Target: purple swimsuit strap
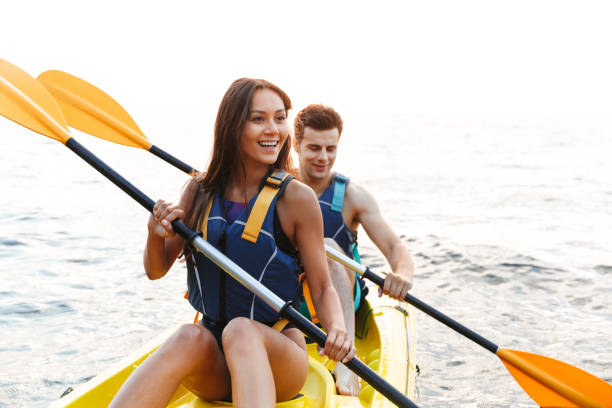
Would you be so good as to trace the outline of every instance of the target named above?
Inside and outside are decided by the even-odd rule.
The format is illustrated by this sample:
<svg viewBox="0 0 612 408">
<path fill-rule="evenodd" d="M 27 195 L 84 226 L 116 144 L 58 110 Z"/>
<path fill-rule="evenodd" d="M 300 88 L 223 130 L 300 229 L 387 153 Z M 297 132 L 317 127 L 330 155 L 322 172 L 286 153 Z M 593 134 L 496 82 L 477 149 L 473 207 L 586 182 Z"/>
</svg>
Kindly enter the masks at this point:
<svg viewBox="0 0 612 408">
<path fill-rule="evenodd" d="M 240 215 L 242 211 L 246 206 L 246 203 L 240 202 L 236 202 L 230 201 L 222 197 L 222 203 L 224 208 L 228 223 L 233 223 Z"/>
</svg>

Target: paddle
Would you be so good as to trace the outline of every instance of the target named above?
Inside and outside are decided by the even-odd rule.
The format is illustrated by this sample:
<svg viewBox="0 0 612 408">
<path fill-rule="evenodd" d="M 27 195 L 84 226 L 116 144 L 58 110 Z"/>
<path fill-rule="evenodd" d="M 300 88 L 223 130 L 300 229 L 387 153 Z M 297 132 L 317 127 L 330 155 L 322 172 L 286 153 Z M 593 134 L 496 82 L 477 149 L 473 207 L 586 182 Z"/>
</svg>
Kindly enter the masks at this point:
<svg viewBox="0 0 612 408">
<path fill-rule="evenodd" d="M 581 406 L 612 406 L 612 386 L 600 379 L 584 371 L 563 362 L 535 354 L 501 348 L 493 343 L 411 295 L 407 294 L 404 300 L 498 356 L 522 388 L 541 406 L 573 407 L 577 404 Z M 138 139 L 132 141 L 130 146 L 144 148 L 149 142 L 122 107 L 109 96 L 94 86 L 69 74 L 58 71 L 47 71 L 40 75 L 39 79 L 51 92 L 65 111 L 68 124 L 95 136 L 102 137 L 98 129 L 91 126 L 93 106 L 98 112 L 122 112 L 112 121 L 108 120 L 106 126 L 111 127 L 117 121 L 122 120 L 125 128 L 132 126 L 132 133 L 138 132 Z M 366 267 L 349 258 L 344 254 L 326 245 L 326 252 L 328 256 L 382 287 L 385 279 L 373 273 Z M 95 118 L 105 120 L 106 116 L 102 114 L 95 114 Z M 124 144 L 119 141 L 104 135 L 104 139 Z M 179 164 L 168 161 L 172 164 L 181 169 Z M 78 95 L 69 99 L 65 95 Z M 89 95 L 97 95 L 95 99 Z"/>
<path fill-rule="evenodd" d="M 58 105 L 42 84 L 20 69 L 4 60 L 0 59 L 0 114 L 36 132 L 61 142 L 149 211 L 152 212 L 155 202 L 74 139 L 70 134 Z M 325 333 L 302 315 L 288 302 L 284 301 L 237 265 L 200 236 L 186 226 L 179 220 L 174 220 L 172 224 L 174 231 L 180 235 L 191 245 L 210 259 L 242 285 L 251 291 L 280 315 L 293 323 L 320 346 L 324 347 L 326 339 Z M 356 357 L 344 365 L 346 365 L 375 389 L 399 407 L 418 407 L 409 398 L 392 386 Z"/>
<path fill-rule="evenodd" d="M 72 127 L 106 140 L 123 145 L 140 148 L 146 150 L 187 173 L 194 171 L 192 167 L 150 143 L 127 112 L 115 101 L 108 95 L 91 84 L 76 77 L 61 71 L 50 70 L 43 73 L 37 78 L 47 89 L 59 104 L 67 123 Z"/>
</svg>

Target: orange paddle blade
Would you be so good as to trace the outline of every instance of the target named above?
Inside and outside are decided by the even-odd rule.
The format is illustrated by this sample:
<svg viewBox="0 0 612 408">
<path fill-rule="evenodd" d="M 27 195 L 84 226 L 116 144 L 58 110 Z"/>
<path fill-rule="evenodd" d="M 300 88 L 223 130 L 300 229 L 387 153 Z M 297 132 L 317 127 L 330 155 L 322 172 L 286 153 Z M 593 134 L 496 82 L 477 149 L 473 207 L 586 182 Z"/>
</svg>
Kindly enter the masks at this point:
<svg viewBox="0 0 612 408">
<path fill-rule="evenodd" d="M 496 353 L 521 387 L 537 403 L 543 407 L 612 407 L 612 385 L 593 375 L 561 361 L 535 354 L 507 349 L 500 348 Z"/>
<path fill-rule="evenodd" d="M 151 144 L 130 116 L 117 102 L 104 92 L 93 85 L 79 78 L 64 72 L 55 70 L 50 70 L 39 75 L 38 80 L 45 86 L 58 102 L 70 126 L 103 139 L 128 146 L 149 150 Z"/>
<path fill-rule="evenodd" d="M 34 78 L 19 68 L 0 58 L 0 114 L 17 123 L 34 131 L 64 143 L 71 137 L 62 113 L 57 103 L 45 88 Z"/>
</svg>

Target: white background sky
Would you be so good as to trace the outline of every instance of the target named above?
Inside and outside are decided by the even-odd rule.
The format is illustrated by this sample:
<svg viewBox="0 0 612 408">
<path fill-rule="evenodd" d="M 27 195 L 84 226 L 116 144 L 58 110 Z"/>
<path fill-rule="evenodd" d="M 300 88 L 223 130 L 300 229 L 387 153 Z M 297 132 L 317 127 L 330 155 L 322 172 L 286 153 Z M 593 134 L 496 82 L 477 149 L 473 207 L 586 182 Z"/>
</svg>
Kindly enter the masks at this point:
<svg viewBox="0 0 612 408">
<path fill-rule="evenodd" d="M 378 1 L 374 2 L 292 1 L 121 1 L 96 2 L 84 1 L 12 1 L 3 3 L 0 18 L 0 56 L 35 76 L 47 69 L 61 69 L 92 82 L 118 100 L 146 131 L 155 126 L 142 121 L 170 114 L 178 120 L 195 121 L 214 114 L 226 86 L 240 76 L 262 77 L 278 84 L 290 94 L 297 110 L 314 101 L 333 105 L 341 112 L 392 112 L 504 117 L 591 118 L 606 121 L 612 112 L 612 4 L 608 1 L 520 1 Z"/>
</svg>

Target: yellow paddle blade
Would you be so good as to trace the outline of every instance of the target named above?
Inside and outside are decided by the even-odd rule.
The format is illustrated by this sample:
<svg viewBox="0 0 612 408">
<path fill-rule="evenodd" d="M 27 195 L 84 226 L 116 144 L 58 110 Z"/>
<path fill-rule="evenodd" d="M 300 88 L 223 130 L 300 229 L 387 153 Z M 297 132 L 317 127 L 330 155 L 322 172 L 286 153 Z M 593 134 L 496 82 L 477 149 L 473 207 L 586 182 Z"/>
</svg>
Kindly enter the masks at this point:
<svg viewBox="0 0 612 408">
<path fill-rule="evenodd" d="M 38 80 L 45 86 L 58 102 L 69 125 L 84 132 L 109 141 L 133 147 L 141 148 L 148 150 L 151 145 L 129 114 L 113 99 L 104 92 L 93 85 L 79 78 L 64 72 L 55 70 L 50 70 L 39 75 Z"/>
<path fill-rule="evenodd" d="M 34 131 L 64 143 L 71 137 L 62 113 L 57 103 L 45 88 L 34 78 L 19 68 L 0 58 L 0 114 L 17 123 Z"/>
<path fill-rule="evenodd" d="M 593 375 L 561 361 L 535 354 L 507 349 L 500 348 L 496 353 L 521 387 L 537 404 L 543 407 L 612 407 L 612 385 Z"/>
</svg>

